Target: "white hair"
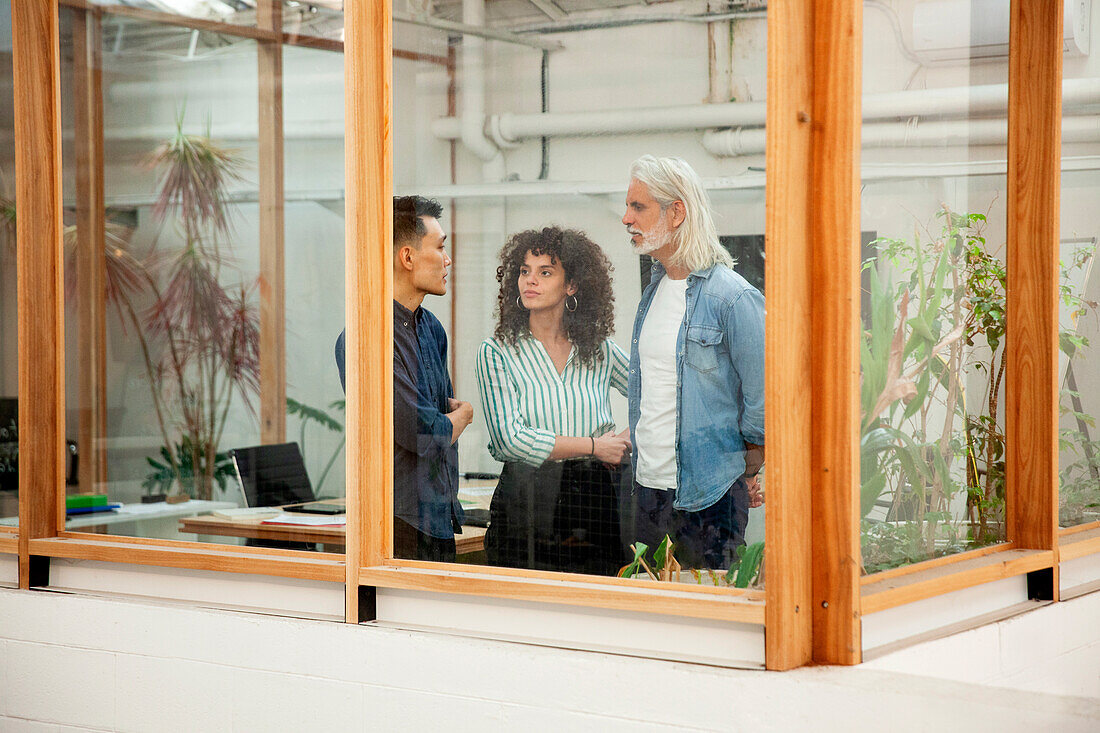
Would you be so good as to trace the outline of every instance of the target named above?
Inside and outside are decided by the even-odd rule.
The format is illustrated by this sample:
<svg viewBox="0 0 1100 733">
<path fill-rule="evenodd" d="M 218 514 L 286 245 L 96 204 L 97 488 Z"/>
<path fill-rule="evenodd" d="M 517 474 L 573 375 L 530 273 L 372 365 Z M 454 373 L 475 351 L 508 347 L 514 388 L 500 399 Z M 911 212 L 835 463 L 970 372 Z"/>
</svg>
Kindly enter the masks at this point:
<svg viewBox="0 0 1100 733">
<path fill-rule="evenodd" d="M 675 201 L 681 201 L 685 208 L 685 220 L 672 232 L 672 240 L 676 245 L 670 264 L 695 272 L 719 264 L 732 268 L 735 263 L 731 255 L 721 246 L 713 220 L 708 196 L 697 173 L 686 161 L 678 157 L 657 157 L 646 154 L 632 163 L 629 176 L 646 186 L 650 195 L 656 200 L 663 214 Z"/>
</svg>

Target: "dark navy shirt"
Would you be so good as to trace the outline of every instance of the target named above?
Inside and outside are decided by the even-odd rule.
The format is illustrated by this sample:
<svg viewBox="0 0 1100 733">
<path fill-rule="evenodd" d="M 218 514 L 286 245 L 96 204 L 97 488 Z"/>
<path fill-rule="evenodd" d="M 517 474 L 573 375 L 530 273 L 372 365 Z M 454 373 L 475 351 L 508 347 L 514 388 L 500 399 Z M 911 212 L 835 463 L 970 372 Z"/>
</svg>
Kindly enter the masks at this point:
<svg viewBox="0 0 1100 733">
<path fill-rule="evenodd" d="M 461 527 L 463 512 L 457 497 L 458 483 L 457 443 L 451 445 L 452 423 L 446 416 L 449 411 L 448 399 L 453 397 L 453 387 L 446 368 L 447 338 L 443 326 L 433 314 L 420 306 L 413 312 L 394 300 L 394 515 L 432 537 L 450 540 Z M 345 336 L 342 332 L 336 344 L 336 357 L 342 384 L 345 385 Z"/>
</svg>

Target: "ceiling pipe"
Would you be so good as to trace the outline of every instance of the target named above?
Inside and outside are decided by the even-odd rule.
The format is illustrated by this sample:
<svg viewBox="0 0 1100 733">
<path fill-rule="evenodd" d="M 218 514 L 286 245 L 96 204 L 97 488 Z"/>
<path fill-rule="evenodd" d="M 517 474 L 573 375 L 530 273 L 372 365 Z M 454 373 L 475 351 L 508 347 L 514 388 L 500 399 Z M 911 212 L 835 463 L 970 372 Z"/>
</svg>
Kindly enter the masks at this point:
<svg viewBox="0 0 1100 733">
<path fill-rule="evenodd" d="M 481 23 L 473 23 L 467 20 L 464 2 L 463 22 L 459 23 L 426 15 L 413 15 L 397 12 L 392 13 L 395 22 L 417 25 L 461 34 L 466 38 L 475 37 L 475 38 L 496 40 L 529 47 L 541 50 L 555 51 L 564 49 L 563 44 L 557 41 L 548 41 L 533 37 L 521 36 L 508 31 L 492 29 L 485 25 L 483 12 Z"/>
<path fill-rule="evenodd" d="M 861 148 L 904 147 L 947 147 L 958 146 L 1003 145 L 1007 143 L 1007 120 L 1003 118 L 990 119 L 921 121 L 914 118 L 908 121 L 865 124 L 862 128 Z M 734 157 L 763 154 L 765 150 L 765 132 L 763 128 L 706 131 L 703 138 L 703 146 L 710 153 L 718 157 Z M 1100 117 L 1091 115 L 1064 117 L 1062 124 L 1062 139 L 1064 143 L 1100 142 Z"/>
<path fill-rule="evenodd" d="M 568 18 L 548 22 L 542 21 L 511 26 L 512 33 L 522 34 L 534 33 L 543 34 L 573 32 L 627 27 L 638 25 L 669 23 L 699 23 L 704 24 L 728 20 L 756 18 L 761 19 L 766 18 L 766 7 L 755 8 L 712 13 L 695 14 L 689 15 L 669 14 L 623 15 L 607 18 L 594 18 L 580 19 Z"/>
<path fill-rule="evenodd" d="M 710 105 L 700 104 L 677 107 L 610 110 L 596 112 L 528 114 L 502 113 L 489 120 L 488 126 L 498 131 L 507 143 L 516 143 L 529 138 L 563 136 L 581 136 L 614 133 L 667 132 L 737 125 L 751 126 L 764 123 L 765 102 L 746 102 Z M 430 125 L 433 134 L 442 139 L 455 139 L 461 137 L 461 120 L 456 118 L 439 118 Z"/>
<path fill-rule="evenodd" d="M 513 144 L 525 139 L 542 137 L 687 131 L 712 128 L 761 127 L 765 121 L 765 102 L 733 102 L 720 104 L 699 104 L 676 107 L 627 109 L 569 113 L 525 114 L 503 113 L 487 121 L 487 126 L 497 131 L 503 142 Z M 862 101 L 863 120 L 892 118 L 941 117 L 1003 113 L 1007 110 L 1007 84 L 987 85 L 866 94 Z M 1068 79 L 1063 82 L 1063 107 L 1068 109 L 1089 104 L 1100 104 L 1100 78 Z M 430 128 L 435 136 L 442 139 L 458 139 L 462 136 L 460 119 L 449 117 L 434 120 Z"/>
<path fill-rule="evenodd" d="M 483 176 L 485 181 L 500 181 L 504 176 L 504 164 L 502 152 L 485 134 L 485 106 L 486 94 L 485 71 L 485 39 L 477 36 L 468 35 L 463 38 L 460 60 L 461 95 L 459 109 L 459 138 L 467 148 L 483 162 Z M 462 9 L 464 23 L 477 26 L 485 24 L 485 9 L 484 0 L 463 0 Z"/>
</svg>

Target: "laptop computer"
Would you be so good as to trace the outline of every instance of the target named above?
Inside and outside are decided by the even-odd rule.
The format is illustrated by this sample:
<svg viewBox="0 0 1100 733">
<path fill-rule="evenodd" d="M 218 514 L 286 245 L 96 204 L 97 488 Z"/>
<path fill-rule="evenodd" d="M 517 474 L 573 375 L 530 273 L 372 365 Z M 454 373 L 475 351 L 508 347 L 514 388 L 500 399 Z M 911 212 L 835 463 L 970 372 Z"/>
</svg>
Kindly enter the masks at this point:
<svg viewBox="0 0 1100 733">
<path fill-rule="evenodd" d="M 263 445 L 234 449 L 230 451 L 246 507 L 266 507 L 311 502 L 316 499 L 297 442 Z"/>
</svg>

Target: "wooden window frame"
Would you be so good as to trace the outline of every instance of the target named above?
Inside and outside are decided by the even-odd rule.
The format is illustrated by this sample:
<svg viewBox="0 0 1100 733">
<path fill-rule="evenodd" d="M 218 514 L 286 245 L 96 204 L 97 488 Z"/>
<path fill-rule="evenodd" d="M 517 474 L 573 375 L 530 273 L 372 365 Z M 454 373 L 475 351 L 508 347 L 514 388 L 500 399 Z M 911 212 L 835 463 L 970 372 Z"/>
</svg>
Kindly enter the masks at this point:
<svg viewBox="0 0 1100 733">
<path fill-rule="evenodd" d="M 260 106 L 265 107 L 268 132 L 261 142 L 274 155 L 261 172 L 261 204 L 277 215 L 279 221 L 269 222 L 273 234 L 281 230 L 282 199 L 281 84 L 281 48 L 284 44 L 342 53 L 344 43 L 282 32 L 278 13 L 259 13 L 260 27 L 236 26 L 126 7 L 94 5 L 83 0 L 29 0 L 13 6 L 13 40 L 16 134 L 24 144 L 17 146 L 17 260 L 19 299 L 19 363 L 37 366 L 19 371 L 21 463 L 34 469 L 20 472 L 19 528 L 0 532 L 0 552 L 18 552 L 20 588 L 31 587 L 35 558 L 66 558 L 286 577 L 344 583 L 345 555 L 103 535 L 65 530 L 64 434 L 64 338 L 61 237 L 61 165 L 59 19 L 61 6 L 76 11 L 94 41 L 102 14 L 115 14 L 145 21 L 257 40 L 260 54 Z M 89 199 L 102 201 L 102 121 L 98 74 L 93 62 L 82 76 L 92 91 L 79 100 L 88 126 L 84 149 L 92 162 L 80 183 Z M 264 241 L 272 244 L 261 253 L 266 287 L 261 299 L 283 298 L 281 236 L 269 236 Z M 264 404 L 266 437 L 276 439 L 286 429 L 272 405 L 285 404 L 285 376 L 276 368 Z M 282 332 L 279 308 L 268 308 L 264 330 Z M 281 334 L 263 345 L 269 361 L 284 352 Z M 87 216 L 94 229 L 102 229 L 102 217 Z"/>
<path fill-rule="evenodd" d="M 1046 583 L 1036 583 L 1035 600 L 1059 600 L 1058 568 L 1060 560 L 1100 552 L 1100 541 L 1084 534 L 1075 542 L 1068 537 L 1100 528 L 1100 522 L 1078 529 L 1058 530 L 1058 284 L 1060 166 L 1061 162 L 1062 6 L 1034 0 L 1012 0 L 1009 54 L 1007 253 L 1007 319 L 1011 324 L 1006 335 L 1006 543 L 865 576 L 861 583 L 861 612 L 865 614 L 1022 574 L 1050 571 Z"/>
<path fill-rule="evenodd" d="M 766 559 L 771 572 L 765 591 L 734 591 L 521 570 L 422 563 L 392 559 L 392 299 L 392 16 L 386 0 L 350 3 L 344 8 L 347 45 L 283 33 L 271 17 L 255 29 L 71 0 L 59 4 L 88 12 L 112 13 L 283 44 L 345 51 L 348 340 L 348 520 L 346 556 L 74 533 L 63 529 L 64 353 L 60 241 L 61 234 L 58 0 L 27 0 L 13 5 L 16 96 L 20 364 L 35 365 L 19 372 L 22 459 L 35 470 L 20 473 L 20 528 L 0 533 L 0 552 L 19 552 L 20 587 L 29 587 L 33 557 L 59 557 L 345 582 L 347 622 L 356 623 L 370 610 L 359 605 L 373 587 L 423 590 L 724 620 L 766 626 L 767 667 L 783 670 L 811 663 L 855 664 L 861 660 L 860 615 L 1035 570 L 1052 570 L 1056 601 L 1058 561 L 1100 553 L 1100 524 L 1057 531 L 1056 299 L 1060 138 L 1061 14 L 1039 0 L 1013 0 L 1009 84 L 1009 312 L 1008 403 L 1008 543 L 860 578 L 858 504 L 858 279 L 859 161 L 862 4 L 859 0 L 789 0 L 768 13 L 767 237 L 784 243 L 767 262 L 769 287 L 767 402 L 770 440 Z M 794 399 L 811 383 L 812 400 Z"/>
<path fill-rule="evenodd" d="M 756 592 L 707 593 L 704 589 L 678 589 L 675 593 L 653 591 L 649 583 L 521 570 L 510 571 L 483 567 L 468 571 L 452 565 L 403 561 L 392 559 L 392 370 L 392 243 L 392 18 L 388 2 L 350 4 L 345 9 L 347 123 L 346 136 L 346 290 L 348 296 L 347 341 L 348 446 L 347 484 L 361 489 L 348 494 L 347 620 L 353 624 L 366 617 L 370 610 L 360 607 L 360 587 L 412 588 L 475 595 L 743 621 L 763 625 L 763 615 Z"/>
</svg>

